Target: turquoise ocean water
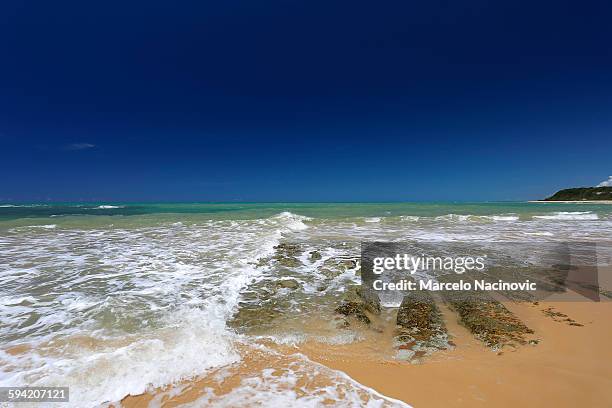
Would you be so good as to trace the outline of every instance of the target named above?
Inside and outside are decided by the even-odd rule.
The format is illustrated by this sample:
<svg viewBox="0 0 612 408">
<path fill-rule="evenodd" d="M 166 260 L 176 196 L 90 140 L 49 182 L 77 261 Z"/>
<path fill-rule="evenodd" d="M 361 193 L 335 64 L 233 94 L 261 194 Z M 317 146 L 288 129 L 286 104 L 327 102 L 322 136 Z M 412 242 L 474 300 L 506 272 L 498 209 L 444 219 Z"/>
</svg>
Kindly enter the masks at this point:
<svg viewBox="0 0 612 408">
<path fill-rule="evenodd" d="M 498 203 L 122 203 L 102 202 L 94 203 L 0 203 L 0 385 L 70 385 L 72 406 L 103 406 L 152 387 L 158 387 L 241 364 L 241 348 L 253 346 L 262 338 L 282 344 L 299 344 L 305 340 L 335 343 L 358 341 L 359 334 L 333 327 L 333 309 L 348 286 L 360 283 L 359 273 L 352 260 L 358 259 L 362 240 L 444 243 L 519 241 L 537 250 L 538 243 L 576 241 L 612 242 L 612 205 L 508 202 Z M 335 388 L 320 389 L 321 400 L 302 401 L 265 373 L 235 390 L 235 397 L 266 405 L 266 397 L 286 406 L 312 406 L 324 400 L 336 400 L 337 405 L 394 404 L 339 375 L 327 373 Z M 286 369 L 290 380 L 322 372 L 320 367 L 303 361 Z M 325 323 L 312 330 L 309 322 L 322 318 Z M 508 254 L 524 261 L 528 253 Z M 602 253 L 601 262 L 610 262 L 609 253 Z M 278 284 L 291 279 L 291 285 Z"/>
</svg>

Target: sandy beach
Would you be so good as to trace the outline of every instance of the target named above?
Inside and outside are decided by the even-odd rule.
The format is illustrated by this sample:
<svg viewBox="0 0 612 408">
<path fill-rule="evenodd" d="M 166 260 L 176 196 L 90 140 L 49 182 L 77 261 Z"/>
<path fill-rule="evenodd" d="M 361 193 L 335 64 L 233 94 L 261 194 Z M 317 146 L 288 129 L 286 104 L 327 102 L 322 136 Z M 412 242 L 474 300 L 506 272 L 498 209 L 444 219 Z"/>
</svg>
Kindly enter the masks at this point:
<svg viewBox="0 0 612 408">
<path fill-rule="evenodd" d="M 184 407 L 317 406 L 438 407 L 575 405 L 578 400 L 590 406 L 611 406 L 611 354 L 606 344 L 612 333 L 612 297 L 609 265 L 612 258 L 610 216 L 608 208 L 563 208 L 526 203 L 496 204 L 299 205 L 295 210 L 307 215 L 283 211 L 284 205 L 231 207 L 214 218 L 193 211 L 218 211 L 218 205 L 198 204 L 139 207 L 116 203 L 82 207 L 5 207 L 21 216 L 4 222 L 0 254 L 3 258 L 3 343 L 0 349 L 0 373 L 4 385 L 54 385 L 70 387 L 70 407 Z M 599 284 L 601 303 L 558 291 L 546 297 L 524 297 L 496 291 L 484 304 L 479 296 L 463 303 L 446 292 L 432 291 L 429 304 L 382 296 L 377 307 L 364 288 L 368 272 L 359 253 L 364 241 L 375 239 L 412 245 L 405 253 L 420 254 L 432 245 L 459 256 L 487 254 L 491 280 L 520 281 L 543 271 L 542 280 L 581 282 L 583 290 Z M 582 280 L 573 255 L 585 260 L 597 259 L 598 280 Z M 23 214 L 80 212 L 80 216 L 26 218 Z M 455 274 L 441 274 L 439 282 L 455 282 Z M 99 211 L 133 216 L 100 217 Z M 570 243 L 586 241 L 581 252 Z"/>
<path fill-rule="evenodd" d="M 412 362 L 394 361 L 391 357 L 392 325 L 388 325 L 378 332 L 369 334 L 364 341 L 345 345 L 328 345 L 311 341 L 294 348 L 275 347 L 282 356 L 271 359 L 251 352 L 234 374 L 220 382 L 212 375 L 174 387 L 125 398 L 121 405 L 129 408 L 146 407 L 153 399 L 166 408 L 200 400 L 208 386 L 218 396 L 229 393 L 240 384 L 240 380 L 264 366 L 281 371 L 285 360 L 302 353 L 312 360 L 332 369 L 341 371 L 360 383 L 388 397 L 403 401 L 414 407 L 508 407 L 575 406 L 577 401 L 588 407 L 608 407 L 612 405 L 612 395 L 608 392 L 612 384 L 612 352 L 608 344 L 612 334 L 612 302 L 583 302 L 549 301 L 537 304 L 526 302 L 506 302 L 505 306 L 534 330 L 528 344 L 495 351 L 486 347 L 464 327 L 457 323 L 456 317 L 448 308 L 441 306 L 446 324 L 455 347 Z M 551 317 L 551 309 L 560 314 Z M 578 323 L 570 326 L 567 319 Z"/>
</svg>

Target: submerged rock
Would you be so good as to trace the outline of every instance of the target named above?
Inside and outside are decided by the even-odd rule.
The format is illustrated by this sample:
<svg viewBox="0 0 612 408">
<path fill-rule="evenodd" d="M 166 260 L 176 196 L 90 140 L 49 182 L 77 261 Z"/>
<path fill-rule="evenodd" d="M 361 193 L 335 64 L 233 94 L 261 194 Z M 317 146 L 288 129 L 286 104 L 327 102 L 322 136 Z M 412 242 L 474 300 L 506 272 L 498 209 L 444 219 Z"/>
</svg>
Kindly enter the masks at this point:
<svg viewBox="0 0 612 408">
<path fill-rule="evenodd" d="M 275 259 L 279 265 L 290 268 L 297 267 L 298 267 L 302 265 L 300 261 L 296 258 L 295 257 L 283 256 L 276 256 Z"/>
<path fill-rule="evenodd" d="M 355 269 L 357 266 L 358 265 L 357 260 L 353 259 L 344 259 L 339 262 L 339 265 L 346 269 Z"/>
<path fill-rule="evenodd" d="M 317 251 L 315 250 L 310 252 L 310 257 L 311 261 L 316 261 L 322 259 L 322 255 Z"/>
<path fill-rule="evenodd" d="M 380 314 L 381 310 L 380 300 L 377 293 L 372 288 L 361 286 L 350 288 L 346 294 L 342 302 L 334 311 L 347 317 L 353 317 L 366 324 L 370 324 L 371 320 L 367 313 L 368 312 L 375 315 Z"/>
<path fill-rule="evenodd" d="M 297 244 L 282 243 L 274 247 L 276 254 L 272 257 L 279 265 L 290 268 L 298 267 L 302 265 L 302 264 L 297 257 L 301 254 L 301 250 Z"/>
<path fill-rule="evenodd" d="M 356 259 L 329 258 L 324 261 L 322 266 L 319 267 L 319 272 L 324 275 L 328 279 L 333 279 L 349 270 L 358 268 L 358 263 Z"/>
<path fill-rule="evenodd" d="M 361 285 L 356 289 L 357 295 L 362 299 L 365 309 L 374 314 L 381 314 L 381 308 L 380 299 L 377 293 L 370 287 Z"/>
<path fill-rule="evenodd" d="M 295 279 L 285 279 L 278 281 L 277 284 L 279 287 L 286 288 L 293 290 L 297 289 L 301 286 L 300 285 Z"/>
<path fill-rule="evenodd" d="M 288 256 L 297 256 L 299 255 L 301 251 L 300 250 L 299 245 L 295 244 L 285 243 L 281 243 L 273 247 L 274 248 L 278 254 L 284 254 Z"/>
<path fill-rule="evenodd" d="M 279 306 L 274 302 L 267 302 L 258 304 L 254 304 L 241 302 L 237 311 L 228 323 L 230 326 L 242 331 L 247 331 L 255 328 L 262 329 L 271 325 L 273 320 L 282 315 Z"/>
</svg>

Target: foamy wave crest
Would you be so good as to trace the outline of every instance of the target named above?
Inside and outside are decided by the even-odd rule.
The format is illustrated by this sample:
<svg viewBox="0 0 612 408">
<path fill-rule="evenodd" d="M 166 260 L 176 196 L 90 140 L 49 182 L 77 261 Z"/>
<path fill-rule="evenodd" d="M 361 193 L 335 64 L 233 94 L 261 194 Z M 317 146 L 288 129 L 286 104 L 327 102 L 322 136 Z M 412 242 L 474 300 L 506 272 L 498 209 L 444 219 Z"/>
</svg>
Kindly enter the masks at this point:
<svg viewBox="0 0 612 408">
<path fill-rule="evenodd" d="M 27 228 L 44 229 L 54 229 L 58 226 L 55 224 L 47 224 L 43 225 L 33 225 L 21 227 L 23 228 Z"/>
<path fill-rule="evenodd" d="M 506 215 L 498 215 L 486 216 L 482 216 L 482 218 L 494 221 L 511 222 L 520 220 L 519 219 L 519 215 L 514 215 L 508 214 Z"/>
<path fill-rule="evenodd" d="M 58 355 L 54 342 L 41 346 L 17 357 L 0 352 L 0 358 L 21 367 L 19 371 L 11 373 L 3 372 L 0 378 L 1 385 L 60 386 L 70 385 L 71 407 L 94 406 L 120 400 L 128 394 L 136 395 L 145 392 L 148 387 L 162 387 L 170 382 L 197 376 L 211 368 L 234 363 L 240 359 L 226 331 L 214 324 L 214 311 L 187 309 L 179 312 L 169 319 L 168 324 L 163 330 L 139 338 L 103 341 L 91 339 L 91 346 L 82 338 L 69 339 L 60 344 L 62 353 Z"/>
<path fill-rule="evenodd" d="M 279 222 L 285 227 L 293 231 L 305 230 L 309 227 L 303 222 L 311 220 L 311 218 L 304 216 L 285 211 L 270 218 L 271 220 Z"/>
<path fill-rule="evenodd" d="M 92 230 L 85 234 L 80 230 L 69 230 L 50 241 L 46 235 L 34 232 L 7 236 L 0 244 L 0 249 L 13 251 L 37 265 L 53 251 L 53 273 L 47 273 L 36 266 L 26 269 L 17 262 L 0 264 L 0 286 L 9 280 L 20 289 L 0 307 L 0 317 L 6 325 L 0 329 L 0 336 L 7 347 L 17 344 L 28 347 L 26 352 L 15 354 L 0 350 L 0 386 L 57 385 L 70 386 L 73 407 L 91 406 L 121 400 L 125 395 L 142 393 L 149 386 L 158 387 L 201 374 L 210 368 L 224 366 L 240 359 L 234 348 L 236 335 L 226 324 L 235 311 L 241 299 L 241 290 L 259 276 L 264 268 L 254 266 L 253 261 L 271 254 L 285 231 L 292 231 L 304 218 L 288 213 L 263 223 L 250 221 L 213 221 L 189 227 L 160 226 L 135 230 L 128 229 Z M 29 279 L 44 276 L 61 294 L 40 300 Z M 38 315 L 38 319 L 26 327 L 22 323 L 25 315 Z M 78 254 L 71 250 L 75 245 L 82 249 Z M 83 286 L 96 289 L 84 291 Z M 29 272 L 14 275 L 15 271 Z"/>
<path fill-rule="evenodd" d="M 105 205 L 101 205 L 94 208 L 95 209 L 114 209 L 125 208 L 125 206 L 106 205 Z"/>
<path fill-rule="evenodd" d="M 439 216 L 435 217 L 435 220 L 444 221 L 461 222 L 465 222 L 469 220 L 471 216 L 470 215 L 450 214 L 446 214 L 448 215 Z"/>
<path fill-rule="evenodd" d="M 435 217 L 435 220 L 441 221 L 458 222 L 492 222 L 511 222 L 519 220 L 519 216 L 515 214 L 486 215 L 473 215 L 447 214 L 447 215 Z"/>
<path fill-rule="evenodd" d="M 399 216 L 400 220 L 405 221 L 415 222 L 419 221 L 420 217 L 418 216 Z"/>
<path fill-rule="evenodd" d="M 531 218 L 537 219 L 550 220 L 597 220 L 599 219 L 598 215 L 589 211 L 584 212 L 559 212 L 553 213 L 549 215 L 536 215 Z"/>
<path fill-rule="evenodd" d="M 6 204 L 2 204 L 1 206 L 0 204 L 0 208 L 28 208 L 41 207 L 45 207 L 48 205 L 44 204 L 34 204 L 24 205 Z"/>
<path fill-rule="evenodd" d="M 363 220 L 367 223 L 379 223 L 381 221 L 381 217 L 367 217 Z"/>
</svg>

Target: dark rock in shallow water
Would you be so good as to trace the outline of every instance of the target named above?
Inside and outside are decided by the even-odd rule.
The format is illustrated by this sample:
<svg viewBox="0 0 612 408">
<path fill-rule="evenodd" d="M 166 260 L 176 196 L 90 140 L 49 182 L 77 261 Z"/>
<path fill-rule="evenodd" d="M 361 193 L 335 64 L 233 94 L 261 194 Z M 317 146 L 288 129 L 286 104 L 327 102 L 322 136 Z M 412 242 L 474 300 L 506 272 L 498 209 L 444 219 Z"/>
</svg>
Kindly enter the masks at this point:
<svg viewBox="0 0 612 408">
<path fill-rule="evenodd" d="M 423 296 L 409 296 L 405 296 L 398 310 L 396 322 L 398 326 L 410 330 L 411 336 L 416 340 L 427 340 L 436 335 L 444 333 L 444 326 L 441 314 L 438 308 L 435 304 L 432 298 Z"/>
<path fill-rule="evenodd" d="M 300 261 L 296 258 L 294 257 L 282 256 L 278 256 L 274 258 L 278 263 L 279 265 L 290 268 L 294 267 L 298 267 L 302 265 Z"/>
<path fill-rule="evenodd" d="M 338 313 L 348 317 L 351 316 L 364 323 L 369 324 L 371 321 L 366 312 L 373 314 L 380 314 L 381 310 L 380 301 L 376 292 L 370 288 L 361 286 L 351 288 L 346 294 L 341 304 L 334 310 Z"/>
<path fill-rule="evenodd" d="M 319 267 L 319 272 L 324 275 L 328 279 L 333 279 L 338 276 L 344 273 L 348 270 L 354 269 L 358 267 L 358 262 L 354 259 L 330 258 L 324 260 L 322 267 Z M 356 270 L 358 273 L 359 269 Z"/>
<path fill-rule="evenodd" d="M 346 259 L 339 262 L 341 263 L 338 263 L 346 269 L 353 269 L 357 267 L 357 261 L 353 259 Z"/>
<path fill-rule="evenodd" d="M 362 285 L 357 288 L 356 292 L 363 302 L 365 309 L 374 314 L 381 314 L 381 308 L 380 299 L 377 293 L 371 287 Z"/>
<path fill-rule="evenodd" d="M 286 288 L 293 290 L 297 289 L 301 286 L 300 285 L 295 279 L 285 279 L 278 281 L 277 284 L 279 287 Z"/>
<path fill-rule="evenodd" d="M 336 270 L 332 270 L 327 268 L 322 268 L 318 270 L 321 274 L 325 276 L 325 278 L 330 280 L 336 277 L 340 274 L 340 272 Z"/>
<path fill-rule="evenodd" d="M 273 320 L 282 315 L 282 314 L 275 302 L 266 302 L 262 304 L 252 304 L 241 302 L 237 311 L 230 321 L 228 322 L 230 326 L 242 331 L 247 331 L 255 328 L 262 329 L 270 326 Z"/>
<path fill-rule="evenodd" d="M 299 256 L 301 252 L 300 247 L 296 244 L 282 243 L 274 247 L 276 254 L 272 257 L 279 265 L 290 268 L 297 267 L 301 266 L 302 264 L 297 257 Z"/>
<path fill-rule="evenodd" d="M 297 255 L 299 252 L 299 245 L 295 244 L 285 243 L 281 243 L 273 247 L 278 251 L 276 252 L 284 252 L 288 254 Z"/>
<path fill-rule="evenodd" d="M 370 324 L 371 322 L 370 318 L 366 314 L 362 304 L 357 302 L 345 301 L 335 309 L 335 312 L 343 315 L 349 317 L 355 317 L 359 321 L 366 324 Z"/>
<path fill-rule="evenodd" d="M 315 250 L 310 252 L 310 258 L 312 261 L 316 261 L 322 259 L 322 255 L 317 251 Z"/>
<path fill-rule="evenodd" d="M 398 358 L 405 359 L 416 359 L 428 355 L 434 351 L 453 347 L 453 343 L 448 341 L 448 334 L 440 311 L 433 299 L 427 292 L 414 292 L 409 295 L 405 296 L 398 310 L 396 321 L 398 328 L 396 338 L 396 344 L 399 351 Z"/>
</svg>

